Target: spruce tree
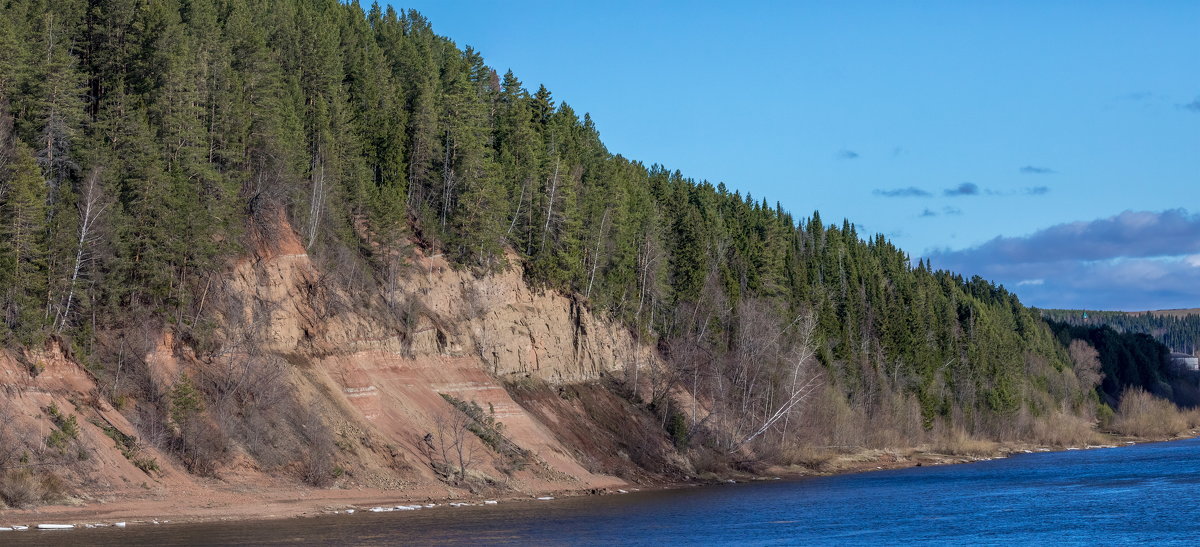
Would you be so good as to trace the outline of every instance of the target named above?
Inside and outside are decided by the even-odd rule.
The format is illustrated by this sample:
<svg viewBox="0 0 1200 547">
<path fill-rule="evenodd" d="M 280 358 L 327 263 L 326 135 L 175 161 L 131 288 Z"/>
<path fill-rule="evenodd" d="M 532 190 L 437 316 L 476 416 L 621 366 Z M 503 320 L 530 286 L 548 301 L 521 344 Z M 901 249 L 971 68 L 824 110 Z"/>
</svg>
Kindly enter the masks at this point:
<svg viewBox="0 0 1200 547">
<path fill-rule="evenodd" d="M 0 173 L 0 214 L 0 325 L 21 343 L 32 344 L 38 341 L 49 321 L 44 304 L 47 287 L 47 264 L 48 246 L 46 225 L 48 186 L 38 166 L 32 150 L 19 140 L 12 149 L 4 173 Z"/>
</svg>

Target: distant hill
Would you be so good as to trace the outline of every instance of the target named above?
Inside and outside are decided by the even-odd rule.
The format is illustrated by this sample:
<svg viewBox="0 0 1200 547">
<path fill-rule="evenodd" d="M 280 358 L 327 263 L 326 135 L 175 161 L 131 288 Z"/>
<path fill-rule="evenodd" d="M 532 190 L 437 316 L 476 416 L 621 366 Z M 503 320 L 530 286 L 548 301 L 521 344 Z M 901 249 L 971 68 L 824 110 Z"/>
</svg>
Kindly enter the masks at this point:
<svg viewBox="0 0 1200 547">
<path fill-rule="evenodd" d="M 1185 317 L 1189 315 L 1200 315 L 1200 308 L 1187 308 L 1183 309 L 1153 310 L 1142 312 L 1121 312 L 1130 315 L 1149 314 L 1157 316 L 1180 317 Z"/>
<path fill-rule="evenodd" d="M 1144 333 L 1152 336 L 1176 352 L 1195 353 L 1200 346 L 1200 308 L 1132 312 L 1048 309 L 1040 310 L 1045 319 L 1077 326 L 1096 326 L 1107 325 L 1120 332 Z"/>
</svg>

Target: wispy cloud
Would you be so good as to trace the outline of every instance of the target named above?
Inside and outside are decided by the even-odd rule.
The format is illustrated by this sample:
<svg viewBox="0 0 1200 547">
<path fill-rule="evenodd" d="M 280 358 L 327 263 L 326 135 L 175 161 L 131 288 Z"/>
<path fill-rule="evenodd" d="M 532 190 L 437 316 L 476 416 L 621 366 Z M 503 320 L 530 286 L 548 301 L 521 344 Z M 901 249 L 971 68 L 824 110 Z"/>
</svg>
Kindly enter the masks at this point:
<svg viewBox="0 0 1200 547">
<path fill-rule="evenodd" d="M 980 189 L 977 184 L 969 182 L 964 182 L 955 187 L 947 189 L 943 191 L 943 195 L 949 197 L 972 196 L 980 194 Z"/>
<path fill-rule="evenodd" d="M 837 152 L 836 157 L 839 159 L 848 160 L 852 160 L 860 158 L 860 154 L 852 150 L 846 149 L 842 149 Z"/>
<path fill-rule="evenodd" d="M 936 217 L 941 215 L 952 216 L 962 215 L 962 210 L 956 207 L 946 206 L 939 211 L 935 211 L 927 207 L 917 217 L 924 218 Z"/>
<path fill-rule="evenodd" d="M 932 194 L 920 188 L 910 186 L 905 188 L 887 189 L 877 189 L 873 191 L 873 194 L 879 196 L 892 198 L 913 197 L 930 197 Z"/>
<path fill-rule="evenodd" d="M 1046 167 L 1027 165 L 1020 168 L 1019 170 L 1021 174 L 1040 175 L 1053 174 L 1057 173 L 1054 169 Z"/>
<path fill-rule="evenodd" d="M 1194 112 L 1200 113 L 1200 97 L 1197 98 L 1188 103 L 1180 105 L 1181 108 Z"/>
<path fill-rule="evenodd" d="M 1017 190 L 996 190 L 983 188 L 974 183 L 965 182 L 953 187 L 942 190 L 942 196 L 951 198 L 967 196 L 1011 196 L 1015 195 L 1040 196 L 1050 193 L 1050 187 L 1042 185 L 1029 187 Z M 933 197 L 932 193 L 919 187 L 912 186 L 903 188 L 883 189 L 873 189 L 873 195 L 892 198 L 912 198 Z M 951 207 L 946 207 L 941 213 L 948 214 L 961 214 L 959 209 Z M 934 210 L 934 215 L 927 215 L 923 214 L 920 216 L 933 216 L 937 214 Z"/>
<path fill-rule="evenodd" d="M 934 265 L 969 275 L 980 275 L 1015 287 L 1025 303 L 1045 307 L 1079 307 L 1125 309 L 1145 309 L 1200 306 L 1200 215 L 1180 209 L 1159 212 L 1129 211 L 1107 218 L 1055 225 L 1022 237 L 998 237 L 975 247 L 956 251 L 943 250 L 926 253 Z"/>
</svg>

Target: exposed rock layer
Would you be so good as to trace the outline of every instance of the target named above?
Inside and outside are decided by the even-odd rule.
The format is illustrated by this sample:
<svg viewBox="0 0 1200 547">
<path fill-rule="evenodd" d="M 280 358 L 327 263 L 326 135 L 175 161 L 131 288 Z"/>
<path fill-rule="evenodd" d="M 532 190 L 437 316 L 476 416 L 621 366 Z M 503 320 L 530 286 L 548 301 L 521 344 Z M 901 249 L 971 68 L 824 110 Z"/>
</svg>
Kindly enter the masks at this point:
<svg viewBox="0 0 1200 547">
<path fill-rule="evenodd" d="M 166 329 L 144 358 L 150 381 L 165 395 L 179 381 L 208 367 L 251 366 L 268 359 L 286 362 L 285 388 L 304 408 L 313 410 L 336 437 L 336 466 L 345 473 L 334 483 L 340 487 L 394 490 L 401 496 L 433 491 L 456 495 L 430 463 L 426 436 L 445 428 L 439 422 L 456 412 L 443 395 L 478 404 L 501 424 L 504 436 L 531 456 L 516 470 L 503 456 L 470 435 L 474 484 L 515 493 L 618 487 L 631 481 L 650 482 L 678 472 L 681 466 L 660 426 L 643 411 L 608 389 L 613 377 L 657 359 L 653 351 L 640 346 L 626 328 L 592 315 L 578 299 L 528 287 L 518 266 L 484 278 L 454 269 L 439 257 L 415 256 L 385 291 L 357 291 L 329 284 L 289 229 L 273 248 L 236 263 L 205 303 L 217 319 L 220 351 L 200 358 Z M 29 436 L 47 436 L 54 429 L 46 410 L 51 404 L 77 419 L 82 433 L 74 446 L 88 458 L 63 464 L 60 472 L 83 498 L 147 494 L 165 496 L 178 491 L 298 484 L 288 468 L 261 465 L 240 445 L 217 472 L 218 481 L 191 476 L 165 448 L 141 441 L 141 455 L 158 461 L 160 470 L 147 473 L 134 466 L 102 428 L 113 428 L 125 435 L 144 436 L 125 414 L 112 408 L 89 373 L 51 344 L 48 350 L 24 355 L 0 354 L 0 385 L 7 395 L 8 414 L 17 417 L 11 426 Z M 27 363 L 36 363 L 41 372 L 35 377 Z"/>
</svg>

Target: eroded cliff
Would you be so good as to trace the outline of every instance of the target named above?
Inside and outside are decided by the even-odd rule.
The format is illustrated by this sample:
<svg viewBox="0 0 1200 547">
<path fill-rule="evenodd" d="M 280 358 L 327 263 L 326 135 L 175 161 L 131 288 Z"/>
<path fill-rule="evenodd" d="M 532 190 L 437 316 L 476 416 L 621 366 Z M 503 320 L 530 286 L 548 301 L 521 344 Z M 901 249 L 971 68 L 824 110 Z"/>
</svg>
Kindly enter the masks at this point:
<svg viewBox="0 0 1200 547">
<path fill-rule="evenodd" d="M 4 355 L 0 362 L 10 436 L 22 440 L 11 447 L 41 454 L 62 419 L 75 423 L 52 467 L 65 484 L 52 485 L 80 499 L 114 499 L 256 487 L 366 488 L 408 496 L 458 496 L 470 492 L 529 494 L 556 491 L 616 488 L 635 482 L 659 482 L 683 474 L 687 464 L 675 452 L 658 419 L 618 394 L 616 377 L 662 365 L 653 350 L 641 346 L 625 327 L 592 315 L 579 299 L 530 288 L 518 265 L 485 277 L 454 269 L 444 260 L 415 251 L 383 290 L 362 291 L 329 282 L 288 227 L 276 241 L 230 267 L 203 297 L 213 322 L 207 345 L 200 351 L 166 325 L 157 331 L 151 349 L 139 358 L 144 386 L 140 396 L 117 396 L 121 410 L 110 404 L 121 380 L 105 394 L 83 364 L 64 354 L 57 340 L 40 351 Z M 199 405 L 179 403 L 192 391 L 199 393 Z"/>
</svg>

